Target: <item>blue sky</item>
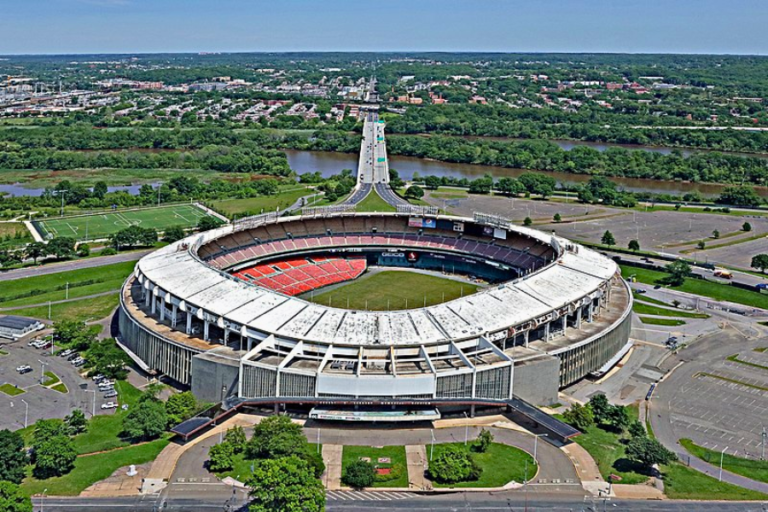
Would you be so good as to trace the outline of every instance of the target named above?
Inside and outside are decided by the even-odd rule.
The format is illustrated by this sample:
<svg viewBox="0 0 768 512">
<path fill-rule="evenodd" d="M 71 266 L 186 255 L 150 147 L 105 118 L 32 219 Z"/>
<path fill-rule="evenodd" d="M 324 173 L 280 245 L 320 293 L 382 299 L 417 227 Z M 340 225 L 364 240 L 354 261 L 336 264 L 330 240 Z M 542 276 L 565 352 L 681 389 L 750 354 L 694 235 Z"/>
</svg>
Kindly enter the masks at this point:
<svg viewBox="0 0 768 512">
<path fill-rule="evenodd" d="M 39 53 L 109 53 L 230 51 L 500 51 L 623 52 L 768 54 L 768 3 L 764 0 L 383 0 L 93 0 L 0 0 L 0 54 Z"/>
</svg>

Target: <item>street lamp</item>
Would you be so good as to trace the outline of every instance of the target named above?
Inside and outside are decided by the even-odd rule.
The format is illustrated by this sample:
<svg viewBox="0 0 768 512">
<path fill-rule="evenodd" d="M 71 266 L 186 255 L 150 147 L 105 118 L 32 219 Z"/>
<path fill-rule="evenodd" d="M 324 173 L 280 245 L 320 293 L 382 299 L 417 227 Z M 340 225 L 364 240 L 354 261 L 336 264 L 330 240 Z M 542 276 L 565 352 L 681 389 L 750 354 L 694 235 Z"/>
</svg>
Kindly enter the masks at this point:
<svg viewBox="0 0 768 512">
<path fill-rule="evenodd" d="M 534 460 L 538 465 L 537 454 L 537 449 L 538 441 L 539 437 L 548 437 L 548 434 L 537 434 L 539 435 L 534 434 L 535 439 L 534 446 L 534 451 L 533 456 Z"/>
<path fill-rule="evenodd" d="M 40 384 L 42 385 L 44 381 L 45 373 L 45 368 L 47 363 L 44 362 L 40 360 L 37 361 L 41 363 L 41 371 Z"/>
<path fill-rule="evenodd" d="M 465 425 L 465 442 L 464 440 L 465 447 L 468 443 L 468 424 L 467 422 Z M 468 422 L 469 418 L 466 412 L 463 412 L 464 416 L 467 421 Z"/>
<path fill-rule="evenodd" d="M 724 453 L 728 448 L 727 445 L 721 452 L 721 456 L 719 474 L 719 481 L 722 482 L 723 463 Z"/>
<path fill-rule="evenodd" d="M 85 392 L 89 392 L 93 393 L 92 406 L 92 417 L 96 416 L 95 415 L 95 405 L 96 391 L 94 390 L 84 390 Z"/>
<path fill-rule="evenodd" d="M 44 512 L 44 501 L 45 495 L 47 491 L 47 488 L 45 488 L 42 494 L 41 499 L 41 505 L 40 512 Z"/>
<path fill-rule="evenodd" d="M 430 461 L 432 460 L 434 448 L 435 438 L 434 433 L 434 429 L 432 429 L 431 432 L 431 440 L 430 457 Z"/>
</svg>

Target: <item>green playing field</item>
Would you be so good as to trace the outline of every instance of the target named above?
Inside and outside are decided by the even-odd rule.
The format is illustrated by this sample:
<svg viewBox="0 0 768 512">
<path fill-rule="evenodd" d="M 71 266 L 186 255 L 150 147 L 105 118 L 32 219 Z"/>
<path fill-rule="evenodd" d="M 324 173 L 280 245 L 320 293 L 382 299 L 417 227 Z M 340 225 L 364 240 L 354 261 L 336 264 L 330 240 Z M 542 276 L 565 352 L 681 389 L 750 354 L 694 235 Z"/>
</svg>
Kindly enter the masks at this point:
<svg viewBox="0 0 768 512">
<path fill-rule="evenodd" d="M 63 237 L 72 237 L 78 240 L 95 240 L 107 238 L 112 234 L 132 225 L 137 225 L 147 228 L 154 228 L 161 232 L 169 227 L 178 226 L 189 228 L 197 225 L 199 218 L 210 215 L 196 205 L 176 205 L 142 209 L 118 211 L 105 213 L 58 218 L 54 218 L 34 222 L 35 226 L 44 238 Z"/>
</svg>

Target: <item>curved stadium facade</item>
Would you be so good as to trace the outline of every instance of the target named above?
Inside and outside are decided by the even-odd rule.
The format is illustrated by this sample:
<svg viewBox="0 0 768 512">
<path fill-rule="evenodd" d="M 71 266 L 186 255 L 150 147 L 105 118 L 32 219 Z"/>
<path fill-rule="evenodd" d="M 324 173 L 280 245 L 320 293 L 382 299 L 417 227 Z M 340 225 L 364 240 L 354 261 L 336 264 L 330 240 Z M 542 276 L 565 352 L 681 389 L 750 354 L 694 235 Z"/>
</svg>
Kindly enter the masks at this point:
<svg viewBox="0 0 768 512">
<path fill-rule="evenodd" d="M 317 208 L 292 217 L 258 216 L 178 241 L 142 258 L 121 292 L 120 343 L 140 365 L 190 387 L 199 398 L 206 401 L 275 399 L 284 402 L 353 399 L 378 403 L 417 400 L 435 404 L 444 401 L 502 401 L 516 397 L 538 405 L 556 402 L 558 390 L 615 363 L 628 348 L 632 297 L 614 262 L 594 251 L 555 236 L 513 225 L 502 218 L 480 214 L 470 218 L 428 214 L 426 209 L 409 213 L 358 213 L 337 208 Z M 308 291 L 355 279 L 369 267 L 415 268 L 425 271 L 444 271 L 449 266 L 457 273 L 480 277 L 492 284 L 473 294 L 436 305 L 396 311 L 351 310 L 313 303 L 299 297 Z"/>
</svg>

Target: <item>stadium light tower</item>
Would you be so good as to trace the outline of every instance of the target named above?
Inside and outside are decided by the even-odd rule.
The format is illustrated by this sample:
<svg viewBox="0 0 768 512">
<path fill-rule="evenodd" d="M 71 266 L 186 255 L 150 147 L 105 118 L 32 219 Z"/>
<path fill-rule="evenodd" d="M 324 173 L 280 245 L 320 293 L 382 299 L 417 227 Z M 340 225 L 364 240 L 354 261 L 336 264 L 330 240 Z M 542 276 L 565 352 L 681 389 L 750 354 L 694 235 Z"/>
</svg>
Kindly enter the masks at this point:
<svg viewBox="0 0 768 512">
<path fill-rule="evenodd" d="M 61 201 L 60 214 L 63 218 L 64 200 L 67 190 L 60 190 L 56 191 L 57 190 L 53 191 L 53 195 L 57 195 L 61 196 Z"/>
</svg>

